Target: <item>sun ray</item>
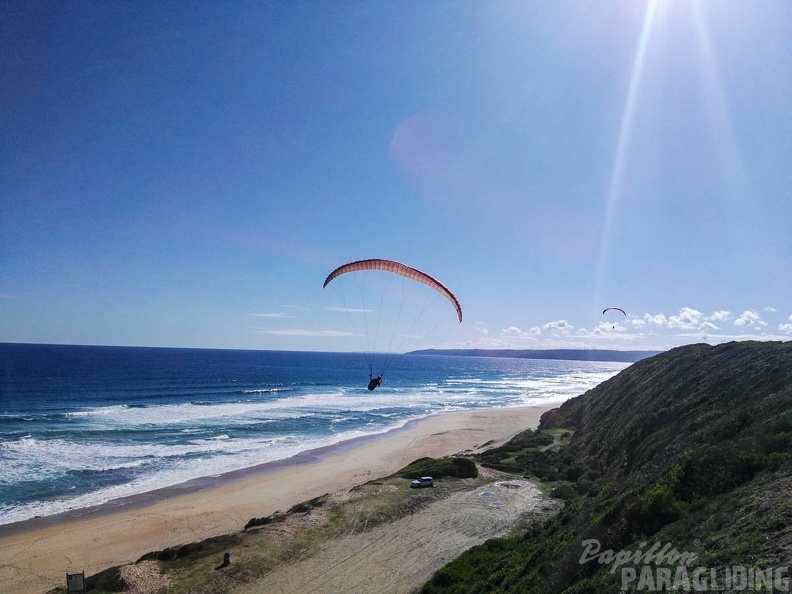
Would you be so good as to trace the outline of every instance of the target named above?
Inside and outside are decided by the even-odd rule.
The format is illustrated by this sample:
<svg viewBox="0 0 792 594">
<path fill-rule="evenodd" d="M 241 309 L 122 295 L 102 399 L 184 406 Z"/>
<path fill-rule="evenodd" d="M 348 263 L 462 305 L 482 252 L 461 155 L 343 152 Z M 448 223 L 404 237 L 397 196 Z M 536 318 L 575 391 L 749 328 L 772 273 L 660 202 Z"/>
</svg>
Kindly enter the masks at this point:
<svg viewBox="0 0 792 594">
<path fill-rule="evenodd" d="M 694 0 L 691 4 L 696 32 L 696 40 L 699 46 L 700 63 L 703 76 L 703 91 L 707 106 L 707 112 L 710 116 L 711 129 L 720 136 L 714 146 L 719 153 L 719 159 L 723 164 L 721 172 L 727 179 L 729 187 L 744 189 L 748 182 L 744 170 L 732 119 L 724 94 L 719 74 L 720 70 L 708 29 L 704 3 L 699 0 Z M 733 193 L 728 193 L 727 198 L 733 198 Z"/>
<path fill-rule="evenodd" d="M 767 209 L 759 202 L 759 195 L 753 188 L 740 151 L 740 145 L 720 74 L 721 70 L 710 34 L 708 23 L 706 3 L 701 0 L 694 0 L 691 4 L 698 48 L 699 64 L 702 74 L 702 93 L 706 103 L 712 150 L 716 157 L 717 179 L 721 180 L 719 197 L 734 240 L 745 242 L 763 254 L 762 260 L 776 262 L 783 267 L 783 259 L 775 251 L 774 245 L 767 240 L 768 235 L 760 231 L 767 228 L 767 221 L 761 216 Z"/>
<path fill-rule="evenodd" d="M 633 60 L 629 84 L 620 126 L 617 144 L 605 204 L 593 307 L 591 311 L 596 312 L 604 297 L 603 293 L 607 268 L 610 258 L 610 236 L 612 232 L 613 220 L 622 192 L 626 162 L 634 125 L 636 107 L 644 69 L 645 59 L 659 0 L 650 0 L 647 5 L 637 49 Z"/>
</svg>

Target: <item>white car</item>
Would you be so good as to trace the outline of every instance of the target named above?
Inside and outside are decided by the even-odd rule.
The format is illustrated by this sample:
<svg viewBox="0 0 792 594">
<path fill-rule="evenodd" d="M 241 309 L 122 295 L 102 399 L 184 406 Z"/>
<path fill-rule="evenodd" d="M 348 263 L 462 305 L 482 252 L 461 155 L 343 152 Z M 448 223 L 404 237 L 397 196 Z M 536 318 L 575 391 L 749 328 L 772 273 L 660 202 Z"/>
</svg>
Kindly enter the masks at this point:
<svg viewBox="0 0 792 594">
<path fill-rule="evenodd" d="M 434 486 L 432 477 L 421 477 L 417 479 L 412 481 L 411 482 L 411 488 L 433 487 Z"/>
</svg>

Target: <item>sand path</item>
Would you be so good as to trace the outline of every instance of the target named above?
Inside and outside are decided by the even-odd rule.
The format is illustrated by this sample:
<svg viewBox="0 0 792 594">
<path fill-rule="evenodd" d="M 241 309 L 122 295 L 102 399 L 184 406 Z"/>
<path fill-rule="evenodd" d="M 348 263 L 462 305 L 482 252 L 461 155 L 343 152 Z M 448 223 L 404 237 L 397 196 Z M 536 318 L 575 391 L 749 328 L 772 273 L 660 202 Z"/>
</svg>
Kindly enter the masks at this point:
<svg viewBox="0 0 792 594">
<path fill-rule="evenodd" d="M 278 567 L 261 580 L 239 587 L 237 594 L 303 594 L 408 593 L 424 584 L 433 573 L 471 547 L 508 532 L 523 514 L 540 511 L 546 513 L 558 503 L 542 499 L 534 486 L 525 481 L 496 481 L 481 487 L 451 494 L 404 518 L 367 530 L 363 527 L 343 537 L 329 541 L 311 557 Z"/>
</svg>

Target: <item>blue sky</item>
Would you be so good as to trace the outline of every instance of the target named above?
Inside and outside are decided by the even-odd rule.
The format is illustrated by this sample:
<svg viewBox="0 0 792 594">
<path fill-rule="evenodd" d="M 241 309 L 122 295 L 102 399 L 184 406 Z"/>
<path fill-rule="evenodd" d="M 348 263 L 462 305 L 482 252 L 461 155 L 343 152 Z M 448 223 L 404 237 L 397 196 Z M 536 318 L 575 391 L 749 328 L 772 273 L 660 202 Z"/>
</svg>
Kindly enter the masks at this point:
<svg viewBox="0 0 792 594">
<path fill-rule="evenodd" d="M 359 350 L 349 316 L 342 315 L 321 282 L 340 263 L 365 258 L 391 258 L 426 271 L 444 282 L 462 302 L 464 322 L 442 326 L 423 347 L 663 349 L 684 343 L 754 338 L 792 340 L 792 2 L 776 1 L 635 0 L 462 1 L 425 2 L 3 2 L 0 16 L 0 341 L 23 342 L 303 350 Z M 614 322 L 600 312 L 607 306 L 623 307 L 630 316 Z"/>
</svg>

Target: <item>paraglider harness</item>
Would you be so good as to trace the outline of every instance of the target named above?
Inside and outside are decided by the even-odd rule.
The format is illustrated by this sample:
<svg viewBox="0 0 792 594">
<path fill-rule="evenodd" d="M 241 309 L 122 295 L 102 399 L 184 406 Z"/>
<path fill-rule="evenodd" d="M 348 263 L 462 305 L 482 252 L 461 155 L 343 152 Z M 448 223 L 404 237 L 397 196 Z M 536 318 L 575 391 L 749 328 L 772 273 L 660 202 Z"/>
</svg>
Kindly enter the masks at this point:
<svg viewBox="0 0 792 594">
<path fill-rule="evenodd" d="M 382 375 L 380 375 L 376 377 L 373 376 L 373 373 L 370 373 L 370 381 L 368 385 L 368 390 L 371 391 L 375 390 L 378 386 L 380 386 L 382 379 Z"/>
</svg>

